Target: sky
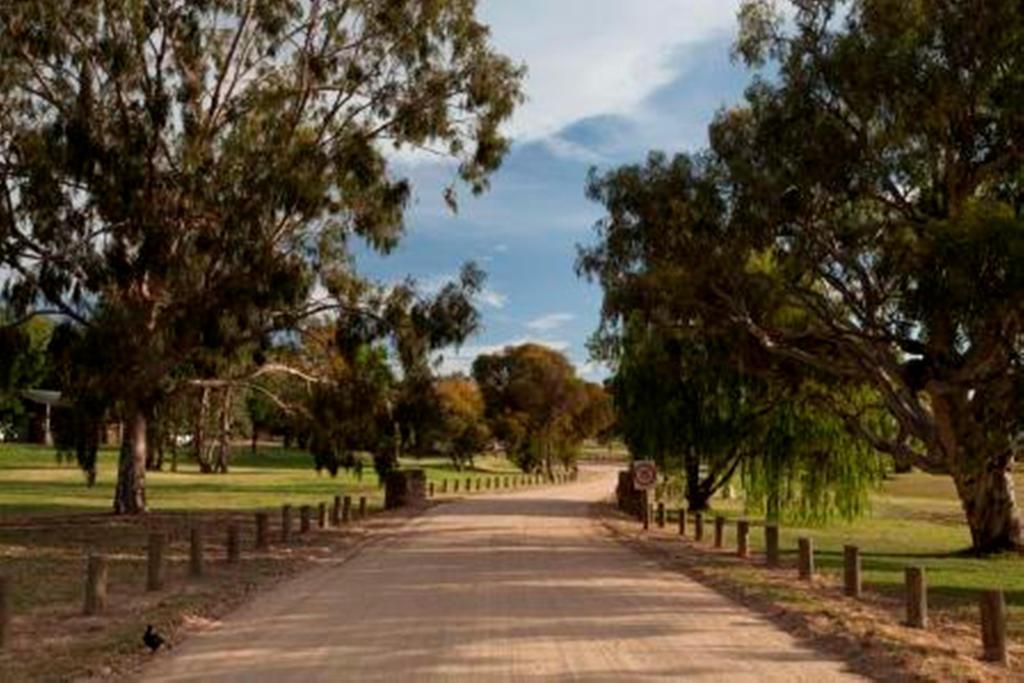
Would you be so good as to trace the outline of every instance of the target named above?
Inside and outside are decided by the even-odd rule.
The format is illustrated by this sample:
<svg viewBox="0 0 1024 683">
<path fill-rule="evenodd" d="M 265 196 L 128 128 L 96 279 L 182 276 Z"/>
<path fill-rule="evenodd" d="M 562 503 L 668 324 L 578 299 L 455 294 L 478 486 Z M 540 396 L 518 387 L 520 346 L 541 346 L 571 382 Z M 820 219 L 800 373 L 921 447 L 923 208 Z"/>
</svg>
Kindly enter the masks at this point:
<svg viewBox="0 0 1024 683">
<path fill-rule="evenodd" d="M 399 248 L 384 259 L 362 252 L 357 263 L 364 273 L 386 281 L 412 276 L 427 290 L 456 275 L 462 263 L 473 260 L 488 273 L 487 285 L 477 302 L 483 318 L 483 330 L 460 347 L 442 352 L 441 372 L 467 372 L 475 356 L 528 341 L 542 343 L 565 353 L 585 378 L 599 381 L 608 371 L 589 361 L 585 344 L 599 323 L 601 288 L 578 279 L 573 269 L 577 245 L 593 243 L 593 224 L 602 216 L 601 207 L 584 198 L 587 171 L 643 161 L 650 150 L 694 151 L 707 145 L 707 125 L 718 108 L 738 103 L 751 75 L 730 57 L 739 0 L 480 0 L 479 15 L 491 28 L 494 47 L 527 67 L 526 101 L 507 126 L 514 143 L 501 168 L 492 177 L 490 190 L 479 198 L 462 191 L 457 215 L 446 207 L 440 191 L 451 178 L 451 168 L 430 159 L 399 159 L 395 169 L 413 180 L 414 197 L 406 217 L 407 233 Z"/>
</svg>

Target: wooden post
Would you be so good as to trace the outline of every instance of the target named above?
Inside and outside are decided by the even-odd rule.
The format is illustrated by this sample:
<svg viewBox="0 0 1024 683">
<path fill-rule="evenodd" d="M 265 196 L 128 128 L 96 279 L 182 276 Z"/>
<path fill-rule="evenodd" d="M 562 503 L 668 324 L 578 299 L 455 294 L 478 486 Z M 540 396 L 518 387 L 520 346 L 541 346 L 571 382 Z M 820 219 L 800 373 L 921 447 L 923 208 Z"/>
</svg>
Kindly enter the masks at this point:
<svg viewBox="0 0 1024 683">
<path fill-rule="evenodd" d="M 327 510 L 326 503 L 320 502 L 318 506 L 318 528 L 322 529 L 327 527 Z"/>
<path fill-rule="evenodd" d="M 360 520 L 364 520 L 367 515 L 367 500 L 365 496 L 361 496 L 359 500 L 359 516 Z"/>
<path fill-rule="evenodd" d="M 10 616 L 10 583 L 7 577 L 0 575 L 0 650 L 4 647 L 9 632 Z"/>
<path fill-rule="evenodd" d="M 477 478 L 476 481 L 476 491 L 480 491 L 482 490 L 483 478 Z"/>
<path fill-rule="evenodd" d="M 737 557 L 745 558 L 749 556 L 749 533 L 750 525 L 749 520 L 743 519 L 737 521 Z"/>
<path fill-rule="evenodd" d="M 470 478 L 466 478 L 465 483 L 465 489 L 466 493 L 468 493 L 472 492 L 472 479 Z"/>
<path fill-rule="evenodd" d="M 459 491 L 459 487 L 460 483 L 459 479 L 454 479 L 453 482 L 453 493 L 458 493 Z"/>
<path fill-rule="evenodd" d="M 335 495 L 333 499 L 333 503 L 331 513 L 331 524 L 334 528 L 340 525 L 341 513 L 341 496 Z"/>
<path fill-rule="evenodd" d="M 716 516 L 714 520 L 714 548 L 722 548 L 724 544 L 724 530 L 726 519 L 721 516 Z"/>
<path fill-rule="evenodd" d="M 230 522 L 227 528 L 227 541 L 226 546 L 227 562 L 230 564 L 239 564 L 241 555 L 240 532 L 239 526 L 237 522 Z"/>
<path fill-rule="evenodd" d="M 778 524 L 765 524 L 765 563 L 771 567 L 778 567 Z"/>
<path fill-rule="evenodd" d="M 814 557 L 813 540 L 810 538 L 798 538 L 798 570 L 799 578 L 805 580 L 812 580 L 814 573 Z"/>
<path fill-rule="evenodd" d="M 346 495 L 343 499 L 342 516 L 342 522 L 345 524 L 349 523 L 351 518 L 351 496 Z"/>
<path fill-rule="evenodd" d="M 1002 590 L 986 590 L 981 593 L 981 623 L 983 650 L 983 660 L 1004 665 L 1008 664 L 1006 629 L 1007 625 L 1004 594 Z"/>
<path fill-rule="evenodd" d="M 434 482 L 429 482 L 428 487 L 428 497 L 432 499 L 435 495 L 435 486 Z"/>
<path fill-rule="evenodd" d="M 666 523 L 666 514 L 665 505 L 663 501 L 659 501 L 657 508 L 657 521 L 659 528 L 664 528 Z"/>
<path fill-rule="evenodd" d="M 916 628 L 927 628 L 927 591 L 924 567 L 913 566 L 905 568 L 905 583 L 906 597 L 907 625 Z"/>
<path fill-rule="evenodd" d="M 255 546 L 257 550 L 264 550 L 269 548 L 269 514 L 266 512 L 257 512 L 255 516 L 256 520 L 256 535 Z"/>
<path fill-rule="evenodd" d="M 844 592 L 846 596 L 857 598 L 861 596 L 862 589 L 861 574 L 861 560 L 858 546 L 848 545 L 844 545 Z"/>
<path fill-rule="evenodd" d="M 447 487 L 448 481 L 449 480 L 445 479 L 441 481 L 441 485 L 440 490 L 441 494 L 446 494 L 447 492 Z"/>
<path fill-rule="evenodd" d="M 163 587 L 164 579 L 164 549 L 166 542 L 166 536 L 162 533 L 158 532 L 154 532 L 149 534 L 147 557 L 147 591 L 155 591 L 159 590 Z"/>
<path fill-rule="evenodd" d="M 695 533 L 694 537 L 696 541 L 702 541 L 704 536 L 703 531 L 703 514 L 700 512 L 695 512 L 694 519 Z"/>
<path fill-rule="evenodd" d="M 190 537 L 189 572 L 190 576 L 194 578 L 201 577 L 203 573 L 203 536 L 201 523 L 195 522 L 190 530 Z"/>
<path fill-rule="evenodd" d="M 300 534 L 307 534 L 310 530 L 311 507 L 308 505 L 302 505 L 300 508 Z"/>
<path fill-rule="evenodd" d="M 292 506 L 287 504 L 282 506 L 282 515 L 281 538 L 282 543 L 286 544 L 290 542 L 291 538 L 292 524 Z"/>
<path fill-rule="evenodd" d="M 108 566 L 105 556 L 90 554 L 87 561 L 87 571 L 84 602 L 84 614 L 89 616 L 98 614 L 106 608 L 107 600 Z"/>
<path fill-rule="evenodd" d="M 679 513 L 679 536 L 686 536 L 686 528 L 687 522 L 686 518 L 687 514 L 685 508 L 680 508 Z"/>
</svg>

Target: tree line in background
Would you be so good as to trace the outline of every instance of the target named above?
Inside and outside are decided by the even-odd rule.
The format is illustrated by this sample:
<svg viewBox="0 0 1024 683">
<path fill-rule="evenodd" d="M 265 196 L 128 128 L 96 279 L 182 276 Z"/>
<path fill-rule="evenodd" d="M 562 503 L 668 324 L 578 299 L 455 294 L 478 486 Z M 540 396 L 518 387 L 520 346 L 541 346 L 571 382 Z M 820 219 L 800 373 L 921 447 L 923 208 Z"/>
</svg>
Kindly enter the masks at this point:
<svg viewBox="0 0 1024 683">
<path fill-rule="evenodd" d="M 592 344 L 594 355 L 614 367 L 613 393 L 624 433 L 635 453 L 686 469 L 689 504 L 699 509 L 741 463 L 750 491 L 771 509 L 787 503 L 809 515 L 858 510 L 867 486 L 891 467 L 949 475 L 955 484 L 977 552 L 1024 548 L 1012 476 L 1024 433 L 1024 10 L 1015 0 L 891 2 L 887 0 L 774 2 L 755 0 L 743 3 L 735 54 L 753 68 L 769 67 L 748 86 L 744 105 L 720 111 L 710 126 L 710 148 L 696 154 L 651 154 L 646 162 L 591 175 L 587 194 L 606 208 L 594 244 L 580 248 L 577 270 L 604 287 L 603 318 Z"/>
</svg>

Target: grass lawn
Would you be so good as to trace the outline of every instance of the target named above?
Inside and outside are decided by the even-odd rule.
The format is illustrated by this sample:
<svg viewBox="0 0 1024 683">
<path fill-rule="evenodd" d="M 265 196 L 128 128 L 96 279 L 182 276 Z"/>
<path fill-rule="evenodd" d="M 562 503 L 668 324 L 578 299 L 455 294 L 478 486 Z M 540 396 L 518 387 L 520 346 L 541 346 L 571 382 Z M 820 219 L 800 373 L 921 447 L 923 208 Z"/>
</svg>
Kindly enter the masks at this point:
<svg viewBox="0 0 1024 683">
<path fill-rule="evenodd" d="M 353 473 L 341 470 L 336 478 L 314 471 L 311 456 L 302 451 L 262 446 L 254 456 L 248 448 L 238 448 L 233 457 L 231 470 L 228 475 L 202 474 L 192 462 L 182 462 L 177 473 L 167 471 L 147 473 L 147 499 L 152 511 L 241 510 L 280 506 L 286 500 L 296 505 L 315 504 L 339 494 L 367 497 L 371 509 L 383 505 L 383 494 L 372 466 L 365 465 L 361 482 Z M 76 464 L 58 464 L 51 448 L 23 445 L 0 444 L 0 521 L 15 516 L 85 512 L 101 512 L 110 510 L 116 474 L 117 451 L 105 450 L 100 453 L 97 484 L 89 488 Z M 404 467 L 422 467 L 430 480 L 478 478 L 498 474 L 513 474 L 518 472 L 505 458 L 489 455 L 478 458 L 472 471 L 457 472 L 448 460 L 441 458 L 408 459 L 402 463 Z"/>
<path fill-rule="evenodd" d="M 977 619 L 978 589 L 1001 588 L 1007 593 L 1010 634 L 1016 639 L 1024 639 L 1024 557 L 1011 553 L 982 559 L 970 556 L 970 537 L 951 478 L 915 473 L 892 476 L 873 498 L 872 511 L 867 517 L 849 523 L 838 521 L 815 528 L 782 527 L 779 534 L 784 561 L 795 566 L 797 539 L 802 536 L 812 537 L 815 545 L 815 558 L 818 571 L 839 576 L 842 570 L 843 545 L 858 545 L 861 551 L 864 588 L 902 601 L 905 566 L 918 565 L 926 568 L 930 607 L 944 611 L 952 617 L 973 622 Z M 713 514 L 722 514 L 732 519 L 743 516 L 743 501 L 714 499 Z M 763 550 L 764 536 L 759 524 L 752 519 L 751 546 L 756 550 Z M 726 526 L 726 546 L 735 547 L 735 524 Z M 1018 491 L 1024 491 L 1024 476 L 1017 476 Z M 704 533 L 711 534 L 710 525 Z"/>
</svg>

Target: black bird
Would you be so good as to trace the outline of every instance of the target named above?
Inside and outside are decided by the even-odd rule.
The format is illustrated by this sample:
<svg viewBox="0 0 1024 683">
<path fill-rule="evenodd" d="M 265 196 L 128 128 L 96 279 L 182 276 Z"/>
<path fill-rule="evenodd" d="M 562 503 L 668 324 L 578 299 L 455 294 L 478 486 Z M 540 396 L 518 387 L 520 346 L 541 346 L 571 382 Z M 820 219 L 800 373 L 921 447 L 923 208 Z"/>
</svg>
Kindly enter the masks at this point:
<svg viewBox="0 0 1024 683">
<path fill-rule="evenodd" d="M 171 647 L 163 637 L 156 632 L 151 624 L 146 626 L 146 629 L 142 639 L 144 644 L 153 652 L 155 652 L 162 646 Z"/>
</svg>

